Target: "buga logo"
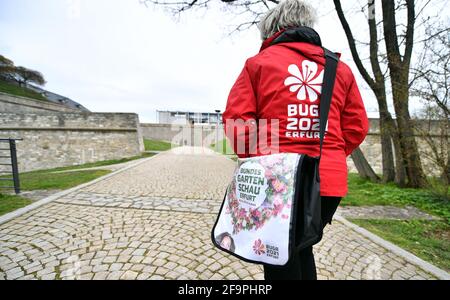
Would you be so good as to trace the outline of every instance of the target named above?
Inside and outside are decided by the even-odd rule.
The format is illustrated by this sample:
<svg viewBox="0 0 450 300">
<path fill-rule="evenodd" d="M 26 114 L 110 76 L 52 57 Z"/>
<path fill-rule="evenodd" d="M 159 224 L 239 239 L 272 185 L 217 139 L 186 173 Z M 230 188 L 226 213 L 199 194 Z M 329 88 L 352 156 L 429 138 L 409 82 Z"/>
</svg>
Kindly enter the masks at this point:
<svg viewBox="0 0 450 300">
<path fill-rule="evenodd" d="M 253 246 L 253 251 L 256 253 L 254 254 L 260 255 L 264 254 L 266 251 L 264 243 L 260 240 L 262 239 L 257 239 L 256 241 L 255 239 Z"/>
<path fill-rule="evenodd" d="M 289 86 L 289 90 L 294 93 L 297 92 L 297 99 L 303 101 L 307 99 L 311 102 L 315 102 L 319 98 L 318 96 L 321 92 L 321 88 L 323 79 L 324 71 L 322 70 L 319 75 L 317 75 L 318 67 L 316 63 L 308 60 L 304 60 L 301 65 L 303 66 L 301 72 L 299 68 L 296 64 L 289 65 L 288 72 L 292 75 L 288 77 L 284 82 L 285 86 Z"/>
<path fill-rule="evenodd" d="M 268 257 L 274 258 L 275 259 L 279 259 L 279 248 L 276 246 L 268 245 L 264 245 L 264 243 L 260 240 L 262 239 L 258 239 L 254 241 L 253 248 L 254 253 L 260 256 L 265 254 Z"/>
<path fill-rule="evenodd" d="M 289 87 L 290 92 L 297 93 L 297 99 L 303 102 L 293 104 L 288 104 L 286 108 L 287 112 L 287 122 L 285 136 L 291 138 L 297 138 L 318 139 L 320 129 L 319 104 L 317 101 L 322 90 L 322 84 L 324 73 L 323 69 L 317 76 L 318 69 L 318 65 L 314 62 L 305 59 L 301 64 L 302 69 L 300 70 L 296 64 L 289 65 L 288 70 L 291 75 L 284 80 L 284 85 Z M 304 102 L 307 98 L 310 102 Z"/>
</svg>

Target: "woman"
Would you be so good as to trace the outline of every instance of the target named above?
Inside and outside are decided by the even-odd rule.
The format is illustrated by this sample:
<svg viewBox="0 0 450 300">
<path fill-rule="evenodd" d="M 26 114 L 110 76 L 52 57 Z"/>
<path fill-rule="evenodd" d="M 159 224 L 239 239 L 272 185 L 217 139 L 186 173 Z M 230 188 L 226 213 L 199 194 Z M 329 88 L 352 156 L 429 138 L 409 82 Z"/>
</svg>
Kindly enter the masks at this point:
<svg viewBox="0 0 450 300">
<path fill-rule="evenodd" d="M 263 42 L 259 53 L 247 60 L 242 71 L 230 92 L 223 118 L 226 134 L 232 142 L 234 150 L 239 157 L 247 157 L 282 152 L 301 153 L 316 157 L 319 153 L 318 116 L 321 88 L 325 59 L 320 36 L 313 28 L 315 21 L 315 12 L 311 6 L 300 0 L 285 0 L 272 9 L 263 17 L 258 25 Z M 345 63 L 339 61 L 337 71 L 321 160 L 319 169 L 321 181 L 322 222 L 329 225 L 341 199 L 347 192 L 347 172 L 346 157 L 362 143 L 368 131 L 368 118 L 353 73 Z M 264 267 L 265 279 L 317 279 L 312 246 L 294 254 L 288 265 L 281 267 Z M 261 131 L 265 131 L 264 138 L 255 143 L 252 138 L 257 131 L 260 137 Z"/>
<path fill-rule="evenodd" d="M 221 247 L 230 251 L 233 252 L 235 251 L 235 245 L 234 241 L 232 237 L 228 232 L 225 232 L 216 237 L 216 241 Z"/>
</svg>

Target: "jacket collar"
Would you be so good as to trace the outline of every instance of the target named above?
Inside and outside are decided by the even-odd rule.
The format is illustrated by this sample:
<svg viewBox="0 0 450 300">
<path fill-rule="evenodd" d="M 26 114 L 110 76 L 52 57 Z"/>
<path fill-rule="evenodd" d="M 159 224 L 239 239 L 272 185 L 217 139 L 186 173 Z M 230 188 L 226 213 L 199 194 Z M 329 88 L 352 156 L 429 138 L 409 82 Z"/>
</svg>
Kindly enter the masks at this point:
<svg viewBox="0 0 450 300">
<path fill-rule="evenodd" d="M 262 44 L 261 49 L 260 47 L 260 52 L 270 46 L 276 44 L 280 43 L 293 42 L 304 42 L 313 44 L 321 47 L 322 45 L 321 39 L 318 33 L 313 29 L 309 27 L 302 26 L 300 27 L 294 27 L 281 30 L 265 40 Z"/>
</svg>

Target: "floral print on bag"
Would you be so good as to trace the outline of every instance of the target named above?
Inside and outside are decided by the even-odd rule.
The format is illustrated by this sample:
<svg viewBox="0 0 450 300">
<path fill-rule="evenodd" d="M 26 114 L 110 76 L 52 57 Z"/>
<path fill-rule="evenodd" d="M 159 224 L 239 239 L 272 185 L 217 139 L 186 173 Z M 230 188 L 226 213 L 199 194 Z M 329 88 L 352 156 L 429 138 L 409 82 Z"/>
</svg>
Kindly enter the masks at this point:
<svg viewBox="0 0 450 300">
<path fill-rule="evenodd" d="M 233 227 L 233 236 L 243 230 L 247 231 L 260 229 L 269 219 L 279 217 L 283 219 L 288 219 L 292 205 L 292 201 L 294 190 L 294 184 L 295 176 L 291 167 L 292 163 L 296 163 L 295 156 L 288 156 L 280 154 L 281 155 L 272 155 L 261 158 L 260 163 L 265 171 L 264 175 L 268 183 L 265 193 L 266 197 L 262 204 L 258 207 L 254 208 L 247 208 L 239 202 L 236 191 L 236 180 L 233 180 L 228 188 L 227 195 L 227 199 L 225 209 L 225 214 L 231 214 L 231 219 Z M 242 162 L 237 168 L 236 173 L 237 173 Z"/>
</svg>

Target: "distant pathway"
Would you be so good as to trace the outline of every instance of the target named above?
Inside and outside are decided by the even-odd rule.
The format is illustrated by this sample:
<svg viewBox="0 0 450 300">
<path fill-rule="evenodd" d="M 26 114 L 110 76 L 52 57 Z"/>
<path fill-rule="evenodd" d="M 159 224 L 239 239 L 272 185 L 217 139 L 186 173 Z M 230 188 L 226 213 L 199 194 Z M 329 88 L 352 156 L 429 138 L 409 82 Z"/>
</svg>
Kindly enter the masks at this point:
<svg viewBox="0 0 450 300">
<path fill-rule="evenodd" d="M 119 172 L 68 194 L 0 225 L 0 279 L 230 279 L 263 279 L 262 268 L 257 265 L 244 263 L 215 249 L 210 242 L 210 231 L 222 200 L 224 191 L 235 166 L 234 162 L 207 149 L 201 148 L 180 147 L 145 160 L 136 166 Z M 340 221 L 334 221 L 332 226 L 328 226 L 323 240 L 315 249 L 320 279 L 434 279 L 435 277 L 420 267 L 377 243 Z"/>
</svg>

